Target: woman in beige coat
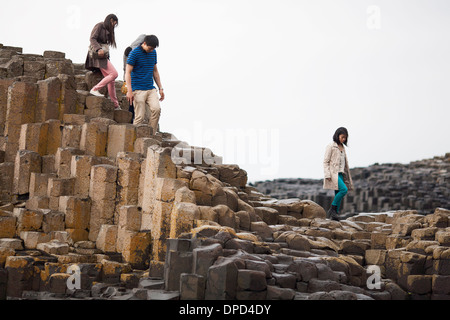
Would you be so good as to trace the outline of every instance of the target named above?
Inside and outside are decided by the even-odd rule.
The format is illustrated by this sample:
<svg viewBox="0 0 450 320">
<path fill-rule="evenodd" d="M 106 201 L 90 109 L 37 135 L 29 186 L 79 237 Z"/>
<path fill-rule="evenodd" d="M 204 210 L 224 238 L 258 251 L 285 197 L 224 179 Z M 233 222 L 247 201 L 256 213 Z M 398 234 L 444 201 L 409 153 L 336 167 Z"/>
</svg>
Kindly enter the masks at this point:
<svg viewBox="0 0 450 320">
<path fill-rule="evenodd" d="M 333 136 L 333 142 L 329 144 L 326 148 L 324 159 L 324 189 L 330 189 L 335 190 L 335 196 L 330 209 L 327 213 L 327 218 L 338 221 L 339 219 L 338 215 L 342 200 L 349 190 L 354 189 L 344 145 L 347 146 L 348 138 L 348 132 L 345 127 L 338 128 Z"/>
</svg>

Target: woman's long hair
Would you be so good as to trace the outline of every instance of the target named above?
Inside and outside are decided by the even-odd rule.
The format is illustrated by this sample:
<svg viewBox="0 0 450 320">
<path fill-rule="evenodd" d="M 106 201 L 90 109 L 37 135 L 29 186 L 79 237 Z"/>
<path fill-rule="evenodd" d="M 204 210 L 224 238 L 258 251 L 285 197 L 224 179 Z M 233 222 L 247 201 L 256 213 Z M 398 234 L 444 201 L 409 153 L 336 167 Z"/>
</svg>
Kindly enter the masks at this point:
<svg viewBox="0 0 450 320">
<path fill-rule="evenodd" d="M 104 27 L 109 31 L 110 39 L 108 39 L 108 44 L 115 48 L 117 47 L 115 39 L 114 27 L 111 23 L 111 19 L 117 22 L 116 26 L 118 26 L 118 20 L 117 16 L 113 14 L 110 14 L 105 18 L 104 23 Z"/>
</svg>

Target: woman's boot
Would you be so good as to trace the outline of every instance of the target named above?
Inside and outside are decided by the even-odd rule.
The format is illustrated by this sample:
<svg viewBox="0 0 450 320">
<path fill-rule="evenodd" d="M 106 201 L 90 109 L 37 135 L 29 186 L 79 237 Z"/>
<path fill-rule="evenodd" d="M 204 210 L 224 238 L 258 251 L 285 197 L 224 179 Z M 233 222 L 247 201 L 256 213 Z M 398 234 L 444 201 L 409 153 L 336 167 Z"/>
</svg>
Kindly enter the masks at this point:
<svg viewBox="0 0 450 320">
<path fill-rule="evenodd" d="M 337 210 L 337 206 L 333 205 L 332 205 L 330 209 L 328 210 L 327 214 L 327 218 L 331 219 L 332 220 L 339 221 L 338 213 Z"/>
</svg>

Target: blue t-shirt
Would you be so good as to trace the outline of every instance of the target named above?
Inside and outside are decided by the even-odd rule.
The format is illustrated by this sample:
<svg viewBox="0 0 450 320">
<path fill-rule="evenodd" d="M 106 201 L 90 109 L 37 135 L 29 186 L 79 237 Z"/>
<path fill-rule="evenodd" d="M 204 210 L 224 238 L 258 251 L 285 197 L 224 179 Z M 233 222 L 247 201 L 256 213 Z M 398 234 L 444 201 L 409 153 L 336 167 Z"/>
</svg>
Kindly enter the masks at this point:
<svg viewBox="0 0 450 320">
<path fill-rule="evenodd" d="M 131 85 L 133 91 L 138 90 L 149 90 L 154 89 L 153 77 L 153 73 L 154 67 L 157 62 L 157 56 L 156 49 L 148 53 L 139 46 L 134 49 L 130 52 L 127 60 L 127 64 L 133 65 L 133 69 L 131 73 Z"/>
</svg>

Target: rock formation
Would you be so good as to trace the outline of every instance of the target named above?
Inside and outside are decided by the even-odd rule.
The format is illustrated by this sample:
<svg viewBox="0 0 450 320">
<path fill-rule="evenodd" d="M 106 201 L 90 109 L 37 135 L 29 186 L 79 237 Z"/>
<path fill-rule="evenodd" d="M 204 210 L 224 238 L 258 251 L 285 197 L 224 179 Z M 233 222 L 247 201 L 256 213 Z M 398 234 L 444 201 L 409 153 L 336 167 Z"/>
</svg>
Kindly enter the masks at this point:
<svg viewBox="0 0 450 320">
<path fill-rule="evenodd" d="M 358 215 L 338 222 L 326 220 L 324 208 L 312 200 L 277 199 L 262 193 L 247 183 L 247 173 L 237 165 L 225 163 L 208 148 L 194 147 L 165 132 L 153 132 L 148 125 L 132 126 L 130 112 L 115 109 L 108 98 L 89 96 L 88 90 L 100 80 L 97 76 L 66 59 L 64 53 L 47 51 L 42 55 L 23 54 L 22 49 L 0 45 L 0 299 L 115 299 L 119 300 L 194 299 L 282 300 L 307 299 L 448 299 L 450 295 L 450 210 L 437 207 L 425 216 L 413 210 Z M 116 87 L 119 100 L 127 107 L 118 80 Z"/>
<path fill-rule="evenodd" d="M 426 214 L 438 207 L 450 208 L 450 152 L 445 155 L 419 161 L 415 161 L 408 164 L 391 163 L 383 164 L 375 164 L 368 167 L 359 167 L 351 169 L 355 190 L 351 191 L 343 200 L 342 211 L 347 216 L 363 212 L 383 212 L 395 210 L 416 210 L 421 214 Z M 296 198 L 312 200 L 325 208 L 329 208 L 334 196 L 333 191 L 323 189 L 323 179 L 277 179 L 270 181 L 261 181 L 251 184 L 261 192 L 278 199 Z"/>
</svg>

